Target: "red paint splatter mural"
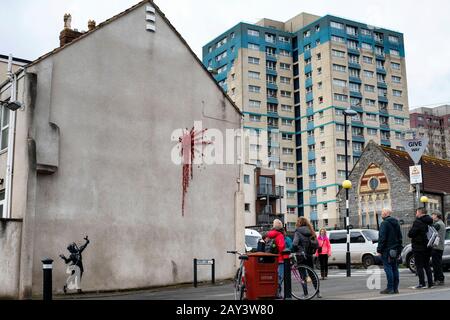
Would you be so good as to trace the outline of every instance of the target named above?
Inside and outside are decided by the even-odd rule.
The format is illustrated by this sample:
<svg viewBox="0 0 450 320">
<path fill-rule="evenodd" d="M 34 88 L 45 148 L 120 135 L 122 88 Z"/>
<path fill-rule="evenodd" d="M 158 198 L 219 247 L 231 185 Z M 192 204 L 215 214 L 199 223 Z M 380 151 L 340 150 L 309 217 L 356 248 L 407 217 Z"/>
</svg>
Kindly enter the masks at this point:
<svg viewBox="0 0 450 320">
<path fill-rule="evenodd" d="M 187 128 L 179 139 L 181 146 L 181 151 L 183 167 L 182 174 L 182 216 L 185 217 L 185 199 L 190 183 L 193 178 L 193 165 L 196 155 L 201 154 L 202 158 L 204 157 L 203 151 L 203 147 L 212 143 L 213 142 L 204 141 L 204 133 L 209 129 L 204 129 L 198 132 L 193 128 L 189 131 Z M 200 149 L 196 148 L 200 145 Z"/>
</svg>

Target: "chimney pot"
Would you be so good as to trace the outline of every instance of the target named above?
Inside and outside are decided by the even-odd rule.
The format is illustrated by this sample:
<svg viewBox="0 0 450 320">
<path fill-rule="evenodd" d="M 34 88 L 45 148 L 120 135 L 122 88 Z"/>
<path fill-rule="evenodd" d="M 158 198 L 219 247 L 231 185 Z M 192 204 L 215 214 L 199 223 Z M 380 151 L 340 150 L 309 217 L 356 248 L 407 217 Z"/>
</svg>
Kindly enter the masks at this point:
<svg viewBox="0 0 450 320">
<path fill-rule="evenodd" d="M 60 33 L 60 45 L 61 47 L 71 42 L 75 39 L 82 35 L 83 34 L 76 29 L 72 30 L 71 25 L 72 19 L 71 15 L 66 13 L 64 16 L 64 28 Z"/>
<path fill-rule="evenodd" d="M 88 27 L 89 31 L 92 31 L 96 26 L 96 22 L 93 20 L 89 20 L 88 23 Z"/>
</svg>

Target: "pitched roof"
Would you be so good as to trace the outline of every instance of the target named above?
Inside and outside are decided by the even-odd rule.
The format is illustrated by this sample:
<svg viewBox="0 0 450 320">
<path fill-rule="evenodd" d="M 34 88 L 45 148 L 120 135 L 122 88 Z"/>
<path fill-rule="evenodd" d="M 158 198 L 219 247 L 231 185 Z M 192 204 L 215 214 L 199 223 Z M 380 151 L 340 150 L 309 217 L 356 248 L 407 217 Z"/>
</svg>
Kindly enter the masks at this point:
<svg viewBox="0 0 450 320">
<path fill-rule="evenodd" d="M 450 194 L 450 161 L 445 160 L 428 156 L 422 156 L 422 165 L 423 183 L 422 187 L 425 192 L 436 193 L 441 193 L 445 192 Z M 415 165 L 407 152 L 394 149 L 383 146 L 380 146 L 382 150 L 390 160 L 392 160 L 407 178 L 409 179 L 409 167 Z"/>
<path fill-rule="evenodd" d="M 91 30 L 87 31 L 77 38 L 61 47 L 59 47 L 33 61 L 24 67 L 29 67 L 34 65 L 43 60 L 59 52 L 90 35 L 94 32 L 103 27 L 107 25 L 143 5 L 143 4 L 148 3 L 155 7 L 157 12 L 174 32 L 187 48 L 191 54 L 217 86 L 224 95 L 229 101 L 238 113 L 242 115 L 242 113 L 232 99 L 224 92 L 222 88 L 203 64 L 185 40 L 166 17 L 165 15 L 159 8 L 152 0 L 143 0 L 126 10 L 97 25 L 96 27 Z"/>
</svg>

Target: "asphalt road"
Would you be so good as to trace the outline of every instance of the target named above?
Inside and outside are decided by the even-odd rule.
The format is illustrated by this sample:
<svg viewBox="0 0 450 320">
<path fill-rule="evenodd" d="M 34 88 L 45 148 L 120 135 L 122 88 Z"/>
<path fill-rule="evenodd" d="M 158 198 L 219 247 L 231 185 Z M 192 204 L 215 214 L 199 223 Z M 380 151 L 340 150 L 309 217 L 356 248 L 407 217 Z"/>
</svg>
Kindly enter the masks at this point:
<svg viewBox="0 0 450 320">
<path fill-rule="evenodd" d="M 328 280 L 320 281 L 322 300 L 450 300 L 450 284 L 429 289 L 416 290 L 411 288 L 419 283 L 416 276 L 406 269 L 400 269 L 400 294 L 394 295 L 382 295 L 378 292 L 386 287 L 386 279 L 384 273 L 381 269 L 366 270 L 362 269 L 353 269 L 351 278 L 346 278 L 346 270 L 330 270 Z M 233 300 L 234 296 L 232 284 L 228 281 L 218 283 L 214 286 L 210 285 L 202 285 L 197 288 L 190 286 L 184 286 L 176 288 L 163 288 L 145 291 L 111 294 L 91 294 L 58 296 L 54 299 L 113 300 Z M 450 274 L 446 273 L 448 281 L 450 283 Z"/>
</svg>

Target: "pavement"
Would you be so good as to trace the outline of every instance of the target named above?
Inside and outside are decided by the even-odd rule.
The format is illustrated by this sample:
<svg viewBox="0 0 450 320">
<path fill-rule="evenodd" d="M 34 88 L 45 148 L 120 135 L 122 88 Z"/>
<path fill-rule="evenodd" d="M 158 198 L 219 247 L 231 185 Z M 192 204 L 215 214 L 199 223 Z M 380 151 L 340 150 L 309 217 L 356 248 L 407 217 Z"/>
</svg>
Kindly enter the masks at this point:
<svg viewBox="0 0 450 320">
<path fill-rule="evenodd" d="M 332 269 L 330 270 L 328 279 L 320 282 L 320 291 L 323 298 L 319 300 L 450 300 L 450 274 L 446 272 L 447 284 L 443 286 L 439 286 L 429 289 L 412 289 L 412 287 L 418 284 L 418 278 L 407 269 L 400 269 L 400 293 L 395 295 L 382 295 L 378 292 L 386 287 L 386 278 L 383 270 L 377 267 L 376 268 L 367 270 L 363 269 L 352 269 L 351 277 L 347 279 L 346 270 Z M 148 290 L 119 293 L 89 294 L 57 296 L 53 299 L 110 300 L 234 300 L 233 284 L 229 281 L 218 282 L 214 285 L 203 284 L 196 288 L 191 285 L 182 286 L 173 288 L 163 288 Z"/>
</svg>

